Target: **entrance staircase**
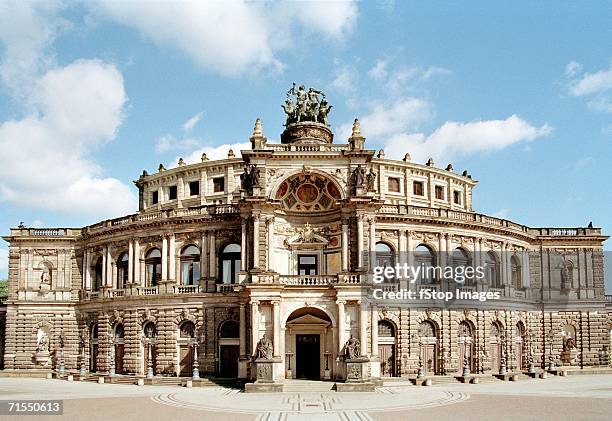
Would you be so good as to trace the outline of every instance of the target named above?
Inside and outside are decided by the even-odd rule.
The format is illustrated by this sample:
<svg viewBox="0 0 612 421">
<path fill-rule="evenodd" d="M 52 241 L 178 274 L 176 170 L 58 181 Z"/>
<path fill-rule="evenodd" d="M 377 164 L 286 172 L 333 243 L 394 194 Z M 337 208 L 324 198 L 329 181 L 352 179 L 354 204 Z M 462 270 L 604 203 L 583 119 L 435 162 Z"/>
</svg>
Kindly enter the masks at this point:
<svg viewBox="0 0 612 421">
<path fill-rule="evenodd" d="M 286 379 L 283 383 L 283 392 L 292 393 L 326 393 L 335 390 L 335 382 L 329 381 L 304 380 L 294 379 Z"/>
</svg>

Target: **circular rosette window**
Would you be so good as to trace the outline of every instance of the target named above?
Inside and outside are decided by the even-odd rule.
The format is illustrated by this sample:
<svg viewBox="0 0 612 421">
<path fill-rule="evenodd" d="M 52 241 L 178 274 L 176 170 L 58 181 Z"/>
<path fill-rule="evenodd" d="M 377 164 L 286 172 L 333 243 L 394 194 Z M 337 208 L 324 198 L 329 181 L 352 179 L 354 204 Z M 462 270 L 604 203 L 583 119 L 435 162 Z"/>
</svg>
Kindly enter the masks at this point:
<svg viewBox="0 0 612 421">
<path fill-rule="evenodd" d="M 333 208 L 337 200 L 341 199 L 341 193 L 337 186 L 331 181 L 323 176 L 316 174 L 297 174 L 282 182 L 275 194 L 275 198 L 283 203 L 286 209 L 299 212 L 324 211 Z"/>
</svg>

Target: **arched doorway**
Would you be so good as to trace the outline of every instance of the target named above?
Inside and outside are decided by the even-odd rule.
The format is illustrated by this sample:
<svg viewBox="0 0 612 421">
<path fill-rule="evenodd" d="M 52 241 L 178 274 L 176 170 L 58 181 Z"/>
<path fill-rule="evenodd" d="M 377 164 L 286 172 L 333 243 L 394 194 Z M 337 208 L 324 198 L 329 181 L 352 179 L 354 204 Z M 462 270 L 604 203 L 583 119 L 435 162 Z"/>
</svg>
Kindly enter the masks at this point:
<svg viewBox="0 0 612 421">
<path fill-rule="evenodd" d="M 219 377 L 228 378 L 236 378 L 238 374 L 239 344 L 239 323 L 233 320 L 228 320 L 221 325 L 219 329 Z"/>
<path fill-rule="evenodd" d="M 397 346 L 396 335 L 396 330 L 394 324 L 387 320 L 380 320 L 378 323 L 378 343 L 379 341 L 378 352 L 381 363 L 381 376 L 386 377 L 393 377 L 397 375 L 396 366 L 396 350 Z"/>
<path fill-rule="evenodd" d="M 458 331 L 459 362 L 458 366 L 459 370 L 461 373 L 466 363 L 471 373 L 476 371 L 475 362 L 475 342 L 473 325 L 467 321 L 463 321 L 459 324 Z"/>
<path fill-rule="evenodd" d="M 494 372 L 499 372 L 501 367 L 501 361 L 503 353 L 504 341 L 504 329 L 500 321 L 494 321 L 491 325 L 489 339 L 490 348 L 491 364 L 491 370 Z"/>
<path fill-rule="evenodd" d="M 115 348 L 115 372 L 118 374 L 124 374 L 124 354 L 125 349 L 124 326 L 122 323 L 116 323 L 113 329 L 114 344 L 113 345 Z"/>
<path fill-rule="evenodd" d="M 313 307 L 304 307 L 291 312 L 285 324 L 285 374 L 286 378 L 310 379 L 317 380 L 331 377 L 332 371 L 331 351 L 334 349 L 333 344 L 332 323 L 330 318 L 323 310 Z"/>
<path fill-rule="evenodd" d="M 192 343 L 195 337 L 195 326 L 193 322 L 189 321 L 185 321 L 179 325 L 179 336 L 177 341 L 179 361 L 179 376 L 184 377 L 191 377 L 193 370 L 194 355 Z"/>
<path fill-rule="evenodd" d="M 418 329 L 419 344 L 420 350 L 420 359 L 426 374 L 439 374 L 439 362 L 438 339 L 438 330 L 435 324 L 432 321 L 426 320 L 421 322 Z"/>
<path fill-rule="evenodd" d="M 527 353 L 525 347 L 526 347 L 525 336 L 525 327 L 523 323 L 519 321 L 515 326 L 514 335 L 514 350 L 515 362 L 517 370 L 521 371 L 526 369 L 526 355 Z"/>
<path fill-rule="evenodd" d="M 99 333 L 98 324 L 93 324 L 90 329 L 90 372 L 97 372 L 97 361 L 99 342 Z"/>
</svg>

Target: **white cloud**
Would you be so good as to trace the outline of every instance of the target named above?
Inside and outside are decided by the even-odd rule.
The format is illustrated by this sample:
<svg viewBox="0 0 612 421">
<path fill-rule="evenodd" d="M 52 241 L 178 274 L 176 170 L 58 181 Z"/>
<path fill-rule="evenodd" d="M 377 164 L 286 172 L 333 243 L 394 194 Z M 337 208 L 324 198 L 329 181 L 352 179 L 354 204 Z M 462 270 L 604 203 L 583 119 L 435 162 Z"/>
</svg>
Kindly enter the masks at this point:
<svg viewBox="0 0 612 421">
<path fill-rule="evenodd" d="M 184 123 L 182 127 L 185 132 L 188 132 L 192 130 L 200 121 L 203 115 L 203 112 L 199 112 L 190 118 Z"/>
<path fill-rule="evenodd" d="M 361 124 L 361 128 L 363 135 L 372 139 L 382 138 L 416 128 L 421 123 L 430 118 L 431 114 L 431 107 L 429 103 L 423 100 L 416 98 L 407 98 L 396 101 L 390 105 L 386 105 L 382 103 L 373 103 L 369 114 L 359 119 Z M 339 140 L 343 141 L 351 135 L 352 122 L 341 125 L 337 131 Z"/>
<path fill-rule="evenodd" d="M 354 93 L 358 79 L 358 73 L 356 69 L 352 67 L 345 65 L 340 66 L 336 72 L 336 76 L 332 82 L 331 87 L 341 93 L 346 95 L 350 95 Z"/>
<path fill-rule="evenodd" d="M 484 120 L 465 123 L 461 122 L 447 122 L 427 136 L 422 133 L 398 133 L 391 136 L 385 141 L 385 149 L 390 157 L 399 158 L 408 151 L 415 161 L 423 161 L 430 157 L 439 160 L 451 160 L 455 158 L 485 152 L 500 150 L 515 144 L 531 141 L 550 134 L 552 130 L 547 124 L 537 128 L 516 115 L 513 115 L 504 120 Z M 367 126 L 362 126 L 362 131 L 367 130 Z"/>
<path fill-rule="evenodd" d="M 10 202 L 18 205 L 69 213 L 77 213 L 107 217 L 134 211 L 136 198 L 130 188 L 117 179 L 104 177 L 102 169 L 88 157 L 91 151 L 114 138 L 123 116 L 123 107 L 127 99 L 124 89 L 122 75 L 115 67 L 97 60 L 78 60 L 66 66 L 50 70 L 35 83 L 35 88 L 28 100 L 34 111 L 21 119 L 3 121 L 0 125 L 0 156 L 8 157 L 0 168 L 0 202 Z"/>
<path fill-rule="evenodd" d="M 201 157 L 203 153 L 206 153 L 208 159 L 211 160 L 227 159 L 230 148 L 234 153 L 237 158 L 241 156 L 240 150 L 244 150 L 251 149 L 251 144 L 247 142 L 248 143 L 223 144 L 218 146 L 206 146 L 194 151 L 184 158 L 186 163 L 188 164 L 201 162 Z"/>
<path fill-rule="evenodd" d="M 155 145 L 155 151 L 160 154 L 171 151 L 183 151 L 190 150 L 201 147 L 202 143 L 200 139 L 191 137 L 183 138 L 177 138 L 172 135 L 168 134 L 163 136 L 158 139 Z"/>
<path fill-rule="evenodd" d="M 578 74 L 582 71 L 582 67 L 579 63 L 572 61 L 566 65 L 566 70 L 565 74 L 568 79 L 568 84 L 567 88 L 570 95 L 577 97 L 588 97 L 588 106 L 599 111 L 612 112 L 612 61 L 609 68 L 590 73 Z"/>
<path fill-rule="evenodd" d="M 394 68 L 390 68 L 389 61 L 385 60 L 379 59 L 367 73 L 372 79 L 381 84 L 387 90 L 392 93 L 402 93 L 407 89 L 418 87 L 422 82 L 426 82 L 435 77 L 449 75 L 451 71 L 442 67 L 431 66 L 427 67 L 413 66 L 402 66 Z"/>
<path fill-rule="evenodd" d="M 292 47 L 292 35 L 297 25 L 304 32 L 339 40 L 352 30 L 357 16 L 357 5 L 353 2 L 253 2 L 245 1 L 219 2 L 199 1 L 163 2 L 98 0 L 95 9 L 98 14 L 109 18 L 121 24 L 135 28 L 146 38 L 161 46 L 180 50 L 203 68 L 225 75 L 237 75 L 254 71 L 276 72 L 282 70 L 283 65 L 277 57 L 278 50 Z"/>
<path fill-rule="evenodd" d="M 374 79 L 381 79 L 387 76 L 387 61 L 383 60 L 377 60 L 376 64 L 368 71 L 368 75 Z"/>
<path fill-rule="evenodd" d="M 492 216 L 497 218 L 504 219 L 508 219 L 510 214 L 510 209 L 506 208 L 502 208 L 492 214 Z"/>
</svg>

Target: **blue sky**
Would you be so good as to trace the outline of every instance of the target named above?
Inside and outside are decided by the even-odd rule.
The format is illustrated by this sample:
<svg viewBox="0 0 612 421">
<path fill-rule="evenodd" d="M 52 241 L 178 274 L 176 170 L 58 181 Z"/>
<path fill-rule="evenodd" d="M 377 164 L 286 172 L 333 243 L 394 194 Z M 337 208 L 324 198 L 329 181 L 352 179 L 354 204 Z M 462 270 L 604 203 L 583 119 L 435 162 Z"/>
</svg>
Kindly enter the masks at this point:
<svg viewBox="0 0 612 421">
<path fill-rule="evenodd" d="M 586 226 L 590 221 L 612 233 L 610 176 L 612 149 L 612 9 L 609 2 L 392 2 L 296 2 L 162 3 L 90 1 L 86 2 L 46 2 L 2 1 L 0 5 L 0 230 L 4 234 L 21 221 L 30 226 L 79 226 L 136 211 L 136 192 L 131 182 L 145 169 L 153 172 L 161 162 L 172 167 L 181 156 L 192 162 L 205 150 L 212 157 L 224 157 L 229 146 L 247 142 L 256 118 L 261 117 L 267 138 L 278 141 L 284 119 L 280 105 L 293 81 L 324 90 L 333 108 L 329 118 L 339 140 L 345 140 L 351 120 L 359 116 L 369 147 L 386 149 L 387 157 L 402 158 L 407 151 L 419 163 L 432 156 L 439 167 L 451 162 L 458 171 L 466 169 L 479 181 L 474 198 L 475 210 L 532 226 Z M 0 246 L 0 278 L 6 276 L 6 243 Z"/>
</svg>

